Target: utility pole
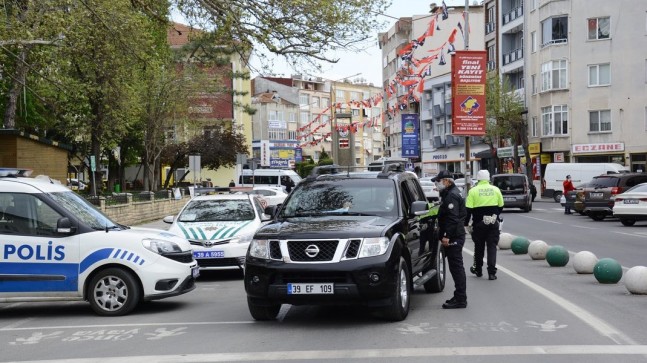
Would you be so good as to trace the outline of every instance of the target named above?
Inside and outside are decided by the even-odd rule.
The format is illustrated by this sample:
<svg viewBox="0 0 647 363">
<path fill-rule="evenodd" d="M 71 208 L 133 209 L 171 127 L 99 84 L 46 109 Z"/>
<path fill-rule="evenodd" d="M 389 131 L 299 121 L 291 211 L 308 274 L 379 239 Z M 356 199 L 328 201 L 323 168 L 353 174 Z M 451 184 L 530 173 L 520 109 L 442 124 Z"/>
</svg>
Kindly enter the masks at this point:
<svg viewBox="0 0 647 363">
<path fill-rule="evenodd" d="M 466 167 L 465 172 L 465 184 L 466 196 L 469 191 L 471 186 L 471 176 L 472 172 L 470 159 L 471 160 L 470 136 L 465 136 L 465 163 Z M 469 0 L 465 0 L 464 14 L 465 22 L 464 49 L 469 51 Z"/>
</svg>

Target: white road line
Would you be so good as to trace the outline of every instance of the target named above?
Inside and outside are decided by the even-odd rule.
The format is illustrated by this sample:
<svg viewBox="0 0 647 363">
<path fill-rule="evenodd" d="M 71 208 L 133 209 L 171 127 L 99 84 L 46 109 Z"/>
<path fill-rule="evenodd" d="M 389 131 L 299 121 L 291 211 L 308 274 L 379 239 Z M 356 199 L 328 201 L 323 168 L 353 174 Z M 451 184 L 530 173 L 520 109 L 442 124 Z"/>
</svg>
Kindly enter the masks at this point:
<svg viewBox="0 0 647 363">
<path fill-rule="evenodd" d="M 100 328 L 123 327 L 144 327 L 167 326 L 186 326 L 209 325 L 226 325 L 249 324 L 257 323 L 254 321 L 224 321 L 222 322 L 189 322 L 167 323 L 151 323 L 113 324 L 82 325 L 45 326 L 39 327 L 11 328 L 0 328 L 0 332 L 9 331 L 43 330 L 64 329 L 87 329 Z"/>
<path fill-rule="evenodd" d="M 579 228 L 584 229 L 599 229 L 596 227 L 590 227 L 584 226 L 572 225 L 571 227 Z"/>
<path fill-rule="evenodd" d="M 16 328 L 22 325 L 31 321 L 35 320 L 35 318 L 27 318 L 16 321 L 12 324 L 2 327 L 0 330 L 11 330 Z"/>
<path fill-rule="evenodd" d="M 287 304 L 283 304 L 277 316 L 276 320 L 282 323 L 285 317 L 288 313 L 292 305 Z"/>
<path fill-rule="evenodd" d="M 520 216 L 526 218 L 533 219 L 545 222 L 553 223 L 557 224 L 561 224 L 563 223 L 547 220 L 540 218 L 533 217 L 527 216 Z"/>
<path fill-rule="evenodd" d="M 303 351 L 284 351 L 196 354 L 160 355 L 124 357 L 100 357 L 101 363 L 121 363 L 129 359 L 136 359 L 143 362 L 179 362 L 183 363 L 202 362 L 240 362 L 257 361 L 322 360 L 343 359 L 341 360 L 360 359 L 433 357 L 446 357 L 519 356 L 584 355 L 647 355 L 647 345 L 536 345 L 534 346 L 507 346 L 455 347 L 404 348 L 388 349 L 317 350 Z M 77 359 L 22 361 L 20 363 L 96 363 L 97 358 L 81 358 Z"/>
<path fill-rule="evenodd" d="M 585 323 L 590 326 L 602 335 L 607 337 L 618 344 L 627 344 L 636 345 L 637 343 L 631 338 L 615 328 L 605 321 L 597 317 L 581 307 L 558 295 L 548 290 L 497 264 L 497 269 L 505 273 L 553 302 Z M 464 247 L 464 251 L 473 256 L 474 252 Z"/>
<path fill-rule="evenodd" d="M 645 237 L 644 235 L 640 235 L 631 233 L 623 232 L 611 231 L 614 233 L 620 234 L 628 236 L 637 237 L 644 239 Z"/>
</svg>

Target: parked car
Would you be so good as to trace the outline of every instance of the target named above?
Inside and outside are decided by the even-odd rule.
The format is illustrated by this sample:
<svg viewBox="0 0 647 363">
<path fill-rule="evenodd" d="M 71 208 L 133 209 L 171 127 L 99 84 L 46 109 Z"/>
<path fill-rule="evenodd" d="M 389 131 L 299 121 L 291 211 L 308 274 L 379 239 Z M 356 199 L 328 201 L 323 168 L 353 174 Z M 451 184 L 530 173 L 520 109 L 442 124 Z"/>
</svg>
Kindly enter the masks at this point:
<svg viewBox="0 0 647 363">
<path fill-rule="evenodd" d="M 567 175 L 571 175 L 573 184 L 578 184 L 587 182 L 597 175 L 621 173 L 630 171 L 627 167 L 616 163 L 549 163 L 546 168 L 542 181 L 542 197 L 554 198 L 555 202 L 559 202 L 563 192 L 563 182 Z"/>
<path fill-rule="evenodd" d="M 613 216 L 614 201 L 612 197 L 622 193 L 635 186 L 642 183 L 647 182 L 647 173 L 622 173 L 620 174 L 610 174 L 597 176 L 592 179 L 588 187 L 584 188 L 582 198 L 584 206 L 584 213 L 594 220 L 599 221 L 608 216 Z"/>
<path fill-rule="evenodd" d="M 439 192 L 437 188 L 435 183 L 429 180 L 423 180 L 421 177 L 420 181 L 420 185 L 422 186 L 424 193 L 426 197 L 429 202 L 438 201 L 439 199 Z"/>
<path fill-rule="evenodd" d="M 254 236 L 247 255 L 244 282 L 250 314 L 257 320 L 271 320 L 276 318 L 282 304 L 303 305 L 364 305 L 387 320 L 400 321 L 407 317 L 414 287 L 423 285 L 426 292 L 441 292 L 445 285 L 445 257 L 437 236 L 431 237 L 435 228 L 435 218 L 419 218 L 428 213 L 428 204 L 416 174 L 404 171 L 403 165 L 386 165 L 381 172 L 336 172 L 335 166 L 315 167 L 310 175 L 297 186 L 279 209 L 268 207 L 265 213 L 275 216 L 272 222 L 260 228 Z"/>
<path fill-rule="evenodd" d="M 67 185 L 71 190 L 75 190 L 82 191 L 86 189 L 87 188 L 87 184 L 84 182 L 77 179 L 67 179 Z"/>
<path fill-rule="evenodd" d="M 466 182 L 464 177 L 462 177 L 454 180 L 455 185 L 461 190 L 461 193 L 464 198 L 467 196 L 466 186 Z M 476 184 L 476 180 L 475 178 L 471 178 L 470 180 L 471 184 L 471 188 L 472 187 Z"/>
<path fill-rule="evenodd" d="M 267 206 L 271 206 L 275 205 L 282 204 L 288 195 L 283 188 L 268 186 L 255 186 L 253 189 L 252 194 L 256 194 L 261 196 L 267 202 Z"/>
<path fill-rule="evenodd" d="M 614 201 L 613 215 L 618 218 L 624 226 L 632 226 L 637 221 L 647 220 L 647 183 L 642 183 L 631 188 L 623 193 L 615 196 Z"/>
<path fill-rule="evenodd" d="M 525 212 L 531 212 L 533 200 L 532 195 L 531 184 L 528 178 L 525 174 L 515 173 L 517 174 L 496 174 L 491 177 L 492 184 L 500 189 L 504 200 L 504 208 L 519 208 Z"/>
<path fill-rule="evenodd" d="M 264 214 L 260 199 L 255 194 L 239 193 L 233 194 L 223 194 L 207 195 L 195 197 L 188 201 L 176 217 L 172 216 L 165 217 L 163 221 L 171 224 L 169 232 L 188 239 L 193 249 L 193 256 L 197 261 L 200 269 L 243 269 L 248 246 L 256 230 L 272 217 Z"/>
<path fill-rule="evenodd" d="M 575 190 L 569 191 L 565 197 L 565 204 L 561 205 L 564 206 L 569 205 L 570 209 L 577 212 L 581 215 L 584 215 L 583 208 L 583 204 L 581 200 L 581 196 L 583 189 L 588 186 L 588 183 L 583 183 L 575 186 Z"/>
</svg>

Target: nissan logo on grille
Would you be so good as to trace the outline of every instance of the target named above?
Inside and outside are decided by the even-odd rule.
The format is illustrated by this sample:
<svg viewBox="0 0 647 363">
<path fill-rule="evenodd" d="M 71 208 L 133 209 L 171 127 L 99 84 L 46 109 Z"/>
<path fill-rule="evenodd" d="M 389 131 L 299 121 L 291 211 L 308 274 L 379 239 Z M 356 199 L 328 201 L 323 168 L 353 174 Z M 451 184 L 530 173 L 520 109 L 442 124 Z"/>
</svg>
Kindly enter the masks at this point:
<svg viewBox="0 0 647 363">
<path fill-rule="evenodd" d="M 320 251 L 318 247 L 318 246 L 313 244 L 306 247 L 305 252 L 308 257 L 312 258 L 316 257 L 319 253 Z"/>
</svg>

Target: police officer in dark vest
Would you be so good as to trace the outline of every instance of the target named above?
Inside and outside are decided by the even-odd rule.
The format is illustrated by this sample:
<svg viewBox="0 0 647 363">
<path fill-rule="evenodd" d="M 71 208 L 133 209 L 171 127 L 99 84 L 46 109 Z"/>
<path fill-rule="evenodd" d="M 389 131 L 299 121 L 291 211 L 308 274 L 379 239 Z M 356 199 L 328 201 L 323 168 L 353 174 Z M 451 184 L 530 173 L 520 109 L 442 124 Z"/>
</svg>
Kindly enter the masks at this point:
<svg viewBox="0 0 647 363">
<path fill-rule="evenodd" d="M 460 189 L 454 184 L 453 175 L 449 172 L 443 169 L 436 177 L 432 179 L 440 192 L 441 202 L 438 214 L 439 237 L 445 250 L 448 261 L 449 269 L 455 284 L 454 296 L 441 306 L 445 309 L 450 309 L 465 308 L 467 305 L 466 288 L 466 277 L 463 262 L 462 251 L 465 240 L 465 234 L 464 221 L 466 216 L 466 212 L 463 198 Z"/>
<path fill-rule="evenodd" d="M 480 170 L 477 174 L 477 184 L 469 191 L 466 201 L 467 216 L 465 220 L 465 226 L 470 230 L 468 226 L 471 218 L 472 220 L 471 233 L 472 239 L 475 243 L 474 264 L 469 270 L 478 277 L 482 277 L 482 271 L 483 261 L 486 245 L 487 247 L 487 268 L 489 280 L 497 280 L 496 255 L 500 232 L 500 214 L 503 208 L 503 198 L 501 192 L 497 187 L 490 184 L 490 174 L 488 170 Z"/>
</svg>

